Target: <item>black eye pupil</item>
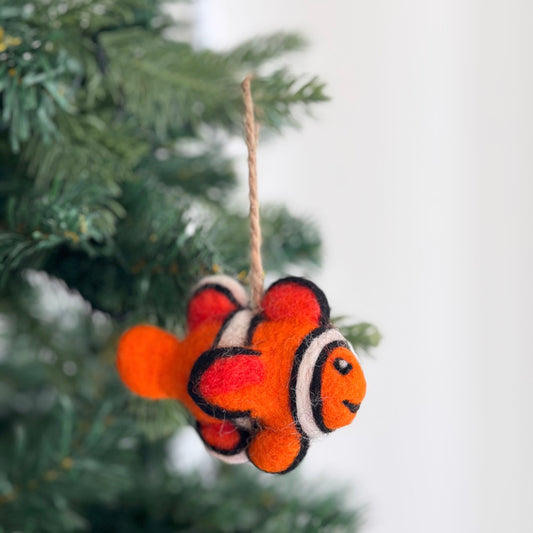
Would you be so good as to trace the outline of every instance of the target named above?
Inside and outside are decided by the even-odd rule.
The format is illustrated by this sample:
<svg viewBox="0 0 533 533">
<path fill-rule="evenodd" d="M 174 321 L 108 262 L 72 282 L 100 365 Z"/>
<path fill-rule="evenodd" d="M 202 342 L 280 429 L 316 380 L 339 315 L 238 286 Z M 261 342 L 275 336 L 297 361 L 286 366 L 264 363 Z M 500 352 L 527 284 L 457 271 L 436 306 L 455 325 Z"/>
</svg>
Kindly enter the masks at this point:
<svg viewBox="0 0 533 533">
<path fill-rule="evenodd" d="M 340 374 L 345 375 L 349 373 L 352 369 L 353 368 L 351 364 L 345 360 L 341 358 L 336 358 L 333 364 L 335 368 Z"/>
</svg>

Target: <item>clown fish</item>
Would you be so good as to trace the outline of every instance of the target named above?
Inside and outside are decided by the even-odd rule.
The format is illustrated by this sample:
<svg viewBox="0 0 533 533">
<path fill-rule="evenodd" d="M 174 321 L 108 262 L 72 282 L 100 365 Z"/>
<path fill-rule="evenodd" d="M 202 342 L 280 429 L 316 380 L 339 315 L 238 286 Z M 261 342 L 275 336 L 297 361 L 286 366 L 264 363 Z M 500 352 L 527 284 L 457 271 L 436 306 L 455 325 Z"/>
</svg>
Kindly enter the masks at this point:
<svg viewBox="0 0 533 533">
<path fill-rule="evenodd" d="M 218 275 L 204 278 L 194 290 L 187 309 L 187 336 L 182 340 L 167 332 L 151 325 L 137 325 L 123 334 L 118 347 L 117 367 L 122 380 L 135 394 L 152 399 L 172 398 L 182 402 L 195 420 L 198 433 L 209 452 L 228 463 L 250 462 L 264 472 L 285 473 L 295 468 L 305 456 L 311 439 L 321 436 L 352 422 L 365 395 L 366 382 L 358 359 L 346 340 L 330 321 L 330 309 L 324 293 L 311 281 L 297 277 L 288 277 L 273 283 L 263 296 L 260 312 L 254 313 L 249 307 L 246 293 L 242 285 L 230 277 Z"/>
</svg>

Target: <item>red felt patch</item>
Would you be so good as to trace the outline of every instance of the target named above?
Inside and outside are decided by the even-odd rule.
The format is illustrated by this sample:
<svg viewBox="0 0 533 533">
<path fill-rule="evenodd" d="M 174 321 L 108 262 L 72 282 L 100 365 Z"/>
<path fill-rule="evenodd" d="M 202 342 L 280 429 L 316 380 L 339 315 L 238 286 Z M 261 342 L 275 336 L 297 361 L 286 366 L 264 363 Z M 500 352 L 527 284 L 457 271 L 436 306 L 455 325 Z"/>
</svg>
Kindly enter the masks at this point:
<svg viewBox="0 0 533 533">
<path fill-rule="evenodd" d="M 236 448 L 241 442 L 241 435 L 232 422 L 224 421 L 220 423 L 202 424 L 199 427 L 200 433 L 204 441 L 213 448 L 230 451 Z"/>
<path fill-rule="evenodd" d="M 291 281 L 276 284 L 269 289 L 265 295 L 262 302 L 262 308 L 267 319 L 276 321 L 291 320 L 298 320 L 307 319 L 319 325 L 321 321 L 322 313 L 322 309 L 316 294 L 310 287 Z"/>
<path fill-rule="evenodd" d="M 265 370 L 263 364 L 258 356 L 239 355 L 217 359 L 204 373 L 200 379 L 199 388 L 199 392 L 204 398 L 208 399 L 218 395 L 227 393 L 241 389 L 248 386 L 260 383 L 265 379 Z"/>
<path fill-rule="evenodd" d="M 201 324 L 207 321 L 222 320 L 227 316 L 238 308 L 238 305 L 234 302 L 223 292 L 211 287 L 206 287 L 194 295 L 189 303 L 187 314 L 187 321 L 189 330 L 191 331 Z"/>
</svg>

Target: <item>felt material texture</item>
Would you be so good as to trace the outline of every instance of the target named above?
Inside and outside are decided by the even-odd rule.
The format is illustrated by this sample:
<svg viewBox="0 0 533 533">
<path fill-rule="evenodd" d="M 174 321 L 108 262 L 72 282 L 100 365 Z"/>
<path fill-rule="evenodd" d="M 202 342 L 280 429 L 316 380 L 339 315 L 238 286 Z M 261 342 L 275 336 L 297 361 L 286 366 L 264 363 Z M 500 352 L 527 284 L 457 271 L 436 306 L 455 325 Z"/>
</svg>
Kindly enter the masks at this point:
<svg viewBox="0 0 533 533">
<path fill-rule="evenodd" d="M 136 326 L 125 333 L 119 343 L 117 367 L 123 381 L 133 392 L 151 399 L 173 398 L 183 403 L 197 422 L 197 431 L 208 449 L 215 456 L 229 463 L 240 463 L 247 459 L 264 472 L 285 473 L 296 467 L 305 456 L 311 439 L 352 423 L 366 390 L 366 382 L 357 358 L 340 333 L 330 323 L 328 302 L 323 292 L 309 280 L 293 277 L 278 280 L 266 292 L 262 301 L 262 311 L 255 314 L 246 307 L 245 290 L 236 281 L 225 276 L 210 276 L 196 286 L 188 306 L 188 333 L 181 342 L 169 333 L 149 325 Z"/>
<path fill-rule="evenodd" d="M 313 283 L 302 278 L 295 278 L 285 278 L 274 283 L 265 294 L 262 303 L 262 307 L 264 314 L 267 319 L 276 321 L 283 320 L 300 320 L 304 319 L 312 321 L 318 325 L 325 325 L 329 322 L 330 308 L 324 293 Z"/>
<path fill-rule="evenodd" d="M 218 422 L 198 424 L 197 429 L 203 441 L 214 451 L 222 455 L 234 455 L 242 451 L 246 444 L 248 437 L 248 433 L 229 421 L 218 421 Z"/>
<path fill-rule="evenodd" d="M 242 392 L 244 388 L 253 386 L 264 381 L 265 375 L 265 369 L 261 360 L 253 355 L 249 355 L 236 353 L 229 357 L 228 349 L 222 348 L 220 352 L 221 356 L 212 364 L 206 369 L 199 384 L 199 391 L 204 398 L 213 398 L 237 391 Z"/>
</svg>

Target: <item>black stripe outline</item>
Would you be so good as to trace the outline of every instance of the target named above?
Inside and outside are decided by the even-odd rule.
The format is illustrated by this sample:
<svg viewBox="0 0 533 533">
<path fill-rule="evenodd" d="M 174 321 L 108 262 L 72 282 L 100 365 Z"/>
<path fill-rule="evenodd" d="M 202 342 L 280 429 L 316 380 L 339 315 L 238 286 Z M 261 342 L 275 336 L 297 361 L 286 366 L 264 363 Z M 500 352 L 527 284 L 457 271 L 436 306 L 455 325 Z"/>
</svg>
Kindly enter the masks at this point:
<svg viewBox="0 0 533 533">
<path fill-rule="evenodd" d="M 314 369 L 309 392 L 313 416 L 316 424 L 323 433 L 328 433 L 334 430 L 328 428 L 324 422 L 322 408 L 323 410 L 322 387 L 322 381 L 324 366 L 330 354 L 338 347 L 347 347 L 347 343 L 341 340 L 337 340 L 329 343 L 323 348 L 319 355 Z"/>
<path fill-rule="evenodd" d="M 193 366 L 189 378 L 188 387 L 188 393 L 199 408 L 212 417 L 220 419 L 246 417 L 250 416 L 250 410 L 236 411 L 230 411 L 214 405 L 207 401 L 199 392 L 198 386 L 205 371 L 217 360 L 223 358 L 227 358 L 238 355 L 260 356 L 261 352 L 241 347 L 225 347 L 221 348 L 217 348 L 205 351 L 197 360 Z"/>
<path fill-rule="evenodd" d="M 323 327 L 330 325 L 330 307 L 327 299 L 323 291 L 314 283 L 306 278 L 292 276 L 278 280 L 271 285 L 267 291 L 267 293 L 273 288 L 281 284 L 290 283 L 298 284 L 311 290 L 315 296 L 320 309 L 320 314 L 319 325 Z"/>
<path fill-rule="evenodd" d="M 216 348 L 221 339 L 222 335 L 229 325 L 231 321 L 237 313 L 243 310 L 244 309 L 240 308 L 235 310 L 228 315 L 224 321 L 217 334 L 212 344 L 212 348 Z"/>
<path fill-rule="evenodd" d="M 252 319 L 248 328 L 246 339 L 246 346 L 251 346 L 253 341 L 253 336 L 256 330 L 260 323 L 266 319 L 262 313 L 258 313 L 252 317 Z"/>
<path fill-rule="evenodd" d="M 298 376 L 298 371 L 304 355 L 309 346 L 313 340 L 329 329 L 325 327 L 320 327 L 311 331 L 303 340 L 300 344 L 295 353 L 289 384 L 289 390 L 290 410 L 297 429 L 301 435 L 307 437 L 302 428 L 298 416 L 296 398 L 296 388 Z"/>
<path fill-rule="evenodd" d="M 305 353 L 312 341 L 330 328 L 326 327 L 319 327 L 307 334 L 298 347 L 295 353 L 289 384 L 289 405 L 291 414 L 296 427 L 300 435 L 300 451 L 288 468 L 280 472 L 270 472 L 263 470 L 268 473 L 285 474 L 293 470 L 299 465 L 306 455 L 309 448 L 310 439 L 304 432 L 299 421 L 297 413 L 296 396 L 296 386 L 299 367 Z M 251 462 L 248 450 L 246 452 Z M 259 469 L 261 469 L 255 465 Z"/>
</svg>

